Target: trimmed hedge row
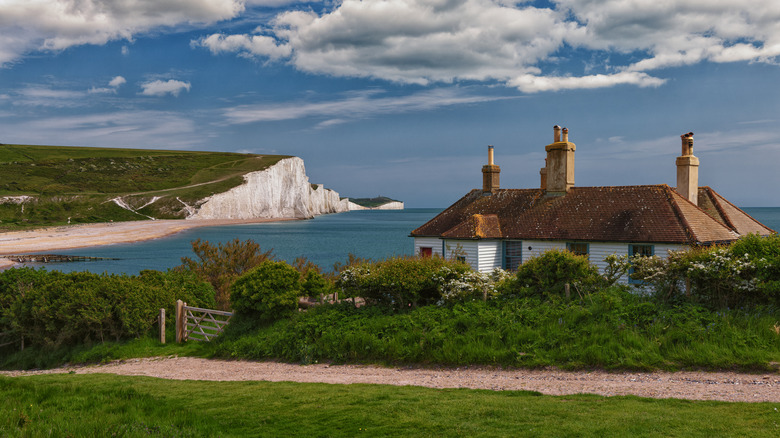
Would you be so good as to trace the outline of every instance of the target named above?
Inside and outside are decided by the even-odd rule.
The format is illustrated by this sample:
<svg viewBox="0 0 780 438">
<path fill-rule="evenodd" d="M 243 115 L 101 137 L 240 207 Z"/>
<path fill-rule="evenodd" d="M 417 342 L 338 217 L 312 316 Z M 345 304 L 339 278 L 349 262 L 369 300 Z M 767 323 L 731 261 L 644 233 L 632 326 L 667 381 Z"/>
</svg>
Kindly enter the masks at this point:
<svg viewBox="0 0 780 438">
<path fill-rule="evenodd" d="M 202 307 L 214 307 L 214 292 L 211 286 L 195 277 L 192 273 L 181 271 L 144 271 L 138 276 L 99 274 L 84 272 L 65 273 L 40 269 L 22 268 L 6 270 L 0 274 L 0 332 L 12 332 L 16 336 L 24 336 L 25 346 L 57 347 L 138 337 L 150 330 L 155 323 L 160 308 L 165 308 L 168 321 L 173 325 L 175 316 L 174 304 L 177 299 L 181 299 L 191 305 Z"/>
</svg>

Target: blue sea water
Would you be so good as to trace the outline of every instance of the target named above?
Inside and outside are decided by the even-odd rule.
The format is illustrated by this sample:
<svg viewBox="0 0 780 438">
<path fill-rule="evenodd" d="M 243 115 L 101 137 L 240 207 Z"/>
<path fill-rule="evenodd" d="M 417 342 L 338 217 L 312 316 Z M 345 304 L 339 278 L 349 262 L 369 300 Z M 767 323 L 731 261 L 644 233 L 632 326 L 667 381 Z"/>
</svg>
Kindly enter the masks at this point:
<svg viewBox="0 0 780 438">
<path fill-rule="evenodd" d="M 251 239 L 258 243 L 263 251 L 272 250 L 276 258 L 292 262 L 296 257 L 304 256 L 327 271 L 331 270 L 334 263 L 346 261 L 350 253 L 363 258 L 381 259 L 395 255 L 410 255 L 413 251 L 413 239 L 409 236 L 410 232 L 437 214 L 442 209 L 407 209 L 395 210 L 356 211 L 318 216 L 313 219 L 307 220 L 195 228 L 164 238 L 129 244 L 121 244 L 57 251 L 58 254 L 113 258 L 119 260 L 107 260 L 46 264 L 47 269 L 66 272 L 81 271 L 136 274 L 145 269 L 163 270 L 180 265 L 182 257 L 194 257 L 190 243 L 198 238 L 212 243 L 227 242 L 237 238 L 241 240 Z"/>
<path fill-rule="evenodd" d="M 230 241 L 237 238 L 241 240 L 251 239 L 259 243 L 263 251 L 272 249 L 276 258 L 292 262 L 296 257 L 304 256 L 327 271 L 332 269 L 334 262 L 344 262 L 350 253 L 363 258 L 380 259 L 395 255 L 410 255 L 413 251 L 413 241 L 409 233 L 439 213 L 442 209 L 407 209 L 386 211 L 358 211 L 320 216 L 310 220 L 195 228 L 166 238 L 129 244 L 120 244 L 61 251 L 57 252 L 62 254 L 115 258 L 119 260 L 109 260 L 48 264 L 47 268 L 65 272 L 81 271 L 136 274 L 142 270 L 149 269 L 163 270 L 180 265 L 182 257 L 192 256 L 191 241 L 199 238 L 213 243 Z M 780 207 L 751 207 L 742 210 L 774 230 L 780 230 Z"/>
</svg>

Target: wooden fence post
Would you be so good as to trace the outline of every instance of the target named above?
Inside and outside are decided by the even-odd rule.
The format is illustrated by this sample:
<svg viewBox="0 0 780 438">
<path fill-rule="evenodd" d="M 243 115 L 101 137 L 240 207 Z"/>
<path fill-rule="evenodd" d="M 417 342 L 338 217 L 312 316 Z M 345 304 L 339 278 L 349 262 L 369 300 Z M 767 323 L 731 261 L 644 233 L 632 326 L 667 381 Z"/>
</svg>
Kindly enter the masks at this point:
<svg viewBox="0 0 780 438">
<path fill-rule="evenodd" d="M 161 307 L 160 312 L 158 319 L 159 327 L 160 341 L 161 345 L 166 343 L 165 322 L 166 317 L 165 316 L 165 309 Z"/>
<path fill-rule="evenodd" d="M 184 304 L 181 300 L 177 300 L 176 305 L 176 324 L 175 328 L 176 334 L 176 342 L 180 344 L 183 340 L 184 328 L 184 320 L 183 322 L 184 316 Z"/>
<path fill-rule="evenodd" d="M 569 300 L 570 298 L 570 285 L 569 283 L 565 283 L 564 286 L 566 300 Z"/>
</svg>

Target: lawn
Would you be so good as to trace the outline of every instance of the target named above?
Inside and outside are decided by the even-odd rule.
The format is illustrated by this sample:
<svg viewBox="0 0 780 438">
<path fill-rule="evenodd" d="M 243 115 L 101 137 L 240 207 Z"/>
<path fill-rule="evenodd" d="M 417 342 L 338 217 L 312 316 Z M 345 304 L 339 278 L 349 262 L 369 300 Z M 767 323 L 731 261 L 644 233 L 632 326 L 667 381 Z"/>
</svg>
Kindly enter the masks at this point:
<svg viewBox="0 0 780 438">
<path fill-rule="evenodd" d="M 533 392 L 419 388 L 361 384 L 343 385 L 293 383 L 171 381 L 142 377 L 62 374 L 9 378 L 0 376 L 0 436 L 297 436 L 316 437 L 361 436 L 677 436 L 693 437 L 728 436 L 775 437 L 780 434 L 780 405 L 769 403 L 737 403 L 646 399 L 635 397 L 605 397 L 589 395 L 543 396 Z"/>
</svg>

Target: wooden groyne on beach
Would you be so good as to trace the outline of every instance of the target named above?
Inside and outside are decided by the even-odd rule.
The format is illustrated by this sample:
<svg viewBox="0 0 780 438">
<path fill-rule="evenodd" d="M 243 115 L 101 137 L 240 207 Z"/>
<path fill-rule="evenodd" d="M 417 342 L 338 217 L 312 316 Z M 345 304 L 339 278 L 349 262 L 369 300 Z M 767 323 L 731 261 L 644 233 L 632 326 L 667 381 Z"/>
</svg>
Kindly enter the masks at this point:
<svg viewBox="0 0 780 438">
<path fill-rule="evenodd" d="M 0 257 L 11 260 L 18 263 L 47 263 L 70 262 L 99 261 L 97 260 L 119 260 L 115 258 L 68 255 L 48 254 L 27 254 L 25 255 L 4 255 Z"/>
</svg>

